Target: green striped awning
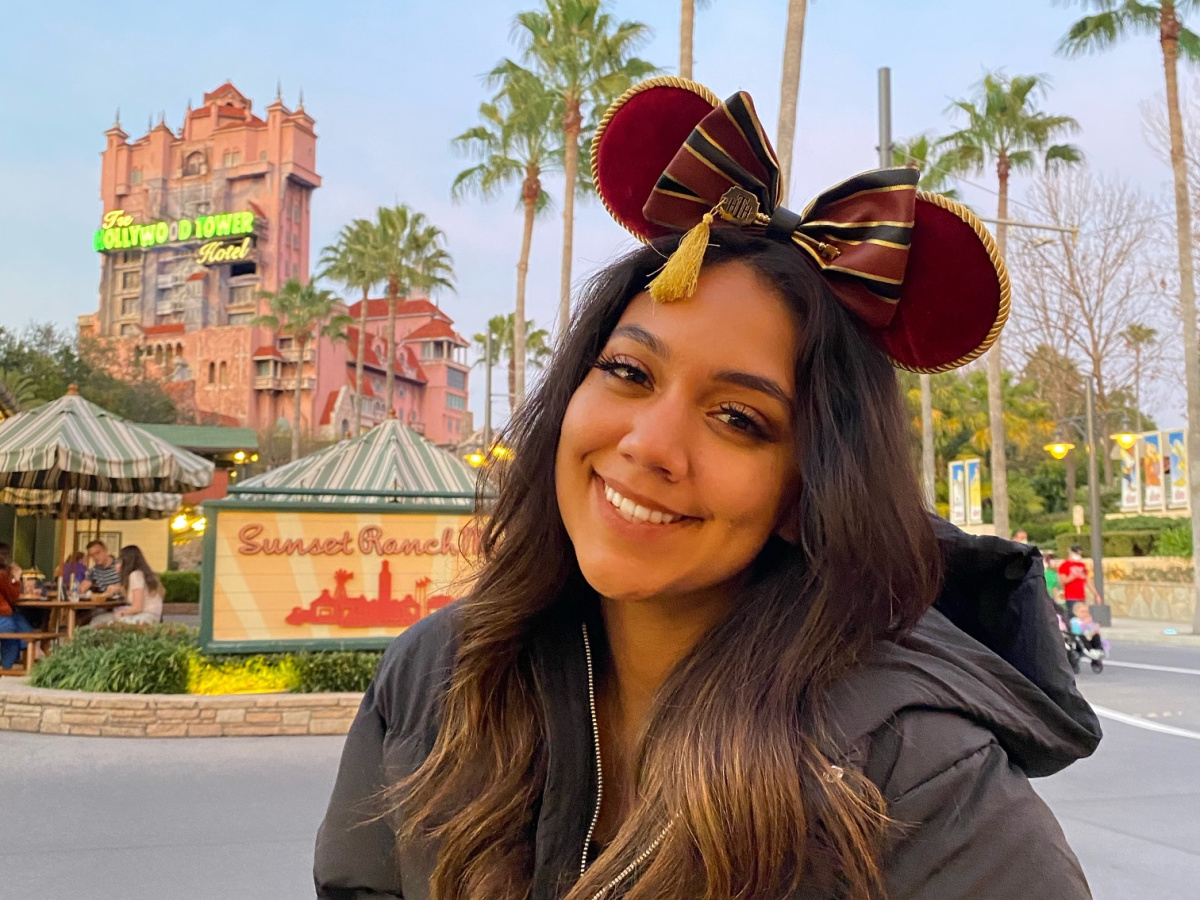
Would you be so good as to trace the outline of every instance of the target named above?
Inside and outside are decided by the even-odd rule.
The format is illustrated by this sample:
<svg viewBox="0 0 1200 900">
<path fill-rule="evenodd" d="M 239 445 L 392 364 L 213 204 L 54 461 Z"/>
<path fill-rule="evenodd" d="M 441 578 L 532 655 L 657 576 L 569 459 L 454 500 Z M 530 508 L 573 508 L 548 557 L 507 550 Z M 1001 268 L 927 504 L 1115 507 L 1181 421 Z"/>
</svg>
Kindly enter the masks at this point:
<svg viewBox="0 0 1200 900">
<path fill-rule="evenodd" d="M 472 509 L 477 474 L 469 465 L 431 443 L 395 419 L 389 419 L 356 438 L 347 440 L 241 483 L 229 492 L 240 498 L 342 503 L 419 503 L 426 502 Z M 321 489 L 339 492 L 335 494 L 319 494 Z"/>
<path fill-rule="evenodd" d="M 208 460 L 176 447 L 80 397 L 72 390 L 62 398 L 0 422 L 0 487 L 61 491 L 65 488 L 118 493 L 181 493 L 209 486 L 214 466 Z"/>
<path fill-rule="evenodd" d="M 159 519 L 172 517 L 182 506 L 181 494 L 157 493 L 121 493 L 68 490 L 68 517 L 85 520 L 99 518 L 107 521 L 124 520 Z M 57 516 L 61 509 L 62 492 L 57 490 L 15 488 L 2 488 L 0 492 L 0 505 L 13 505 L 22 515 L 45 516 Z"/>
</svg>

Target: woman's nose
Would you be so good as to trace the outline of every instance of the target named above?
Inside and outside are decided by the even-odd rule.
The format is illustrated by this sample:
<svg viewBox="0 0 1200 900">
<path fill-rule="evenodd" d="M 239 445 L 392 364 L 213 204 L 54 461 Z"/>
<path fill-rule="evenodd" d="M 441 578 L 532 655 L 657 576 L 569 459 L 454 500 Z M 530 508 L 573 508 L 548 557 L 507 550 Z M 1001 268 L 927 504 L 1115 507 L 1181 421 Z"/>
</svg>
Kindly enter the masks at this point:
<svg viewBox="0 0 1200 900">
<path fill-rule="evenodd" d="M 626 430 L 617 448 L 623 457 L 636 466 L 651 470 L 670 481 L 680 481 L 689 473 L 689 451 L 690 411 L 686 403 L 664 394 L 660 399 L 639 406 L 633 413 Z"/>
</svg>

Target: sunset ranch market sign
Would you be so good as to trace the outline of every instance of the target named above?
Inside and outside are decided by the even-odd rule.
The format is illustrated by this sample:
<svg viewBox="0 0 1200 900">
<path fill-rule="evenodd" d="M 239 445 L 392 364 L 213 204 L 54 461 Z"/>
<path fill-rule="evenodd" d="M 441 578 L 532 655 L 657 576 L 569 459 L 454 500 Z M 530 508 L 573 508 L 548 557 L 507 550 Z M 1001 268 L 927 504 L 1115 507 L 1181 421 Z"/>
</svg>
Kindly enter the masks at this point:
<svg viewBox="0 0 1200 900">
<path fill-rule="evenodd" d="M 94 249 L 99 252 L 109 252 L 193 243 L 203 241 L 196 252 L 196 263 L 207 266 L 234 262 L 247 258 L 253 245 L 255 215 L 247 211 L 201 216 L 176 220 L 162 220 L 147 224 L 135 223 L 133 217 L 121 209 L 105 213 L 101 227 L 94 234 Z"/>
<path fill-rule="evenodd" d="M 263 509 L 222 502 L 205 505 L 209 518 L 206 540 L 201 612 L 202 638 L 209 650 L 236 652 L 286 649 L 385 646 L 395 635 L 457 598 L 479 548 L 479 529 L 471 515 L 456 513 L 401 513 Z"/>
</svg>

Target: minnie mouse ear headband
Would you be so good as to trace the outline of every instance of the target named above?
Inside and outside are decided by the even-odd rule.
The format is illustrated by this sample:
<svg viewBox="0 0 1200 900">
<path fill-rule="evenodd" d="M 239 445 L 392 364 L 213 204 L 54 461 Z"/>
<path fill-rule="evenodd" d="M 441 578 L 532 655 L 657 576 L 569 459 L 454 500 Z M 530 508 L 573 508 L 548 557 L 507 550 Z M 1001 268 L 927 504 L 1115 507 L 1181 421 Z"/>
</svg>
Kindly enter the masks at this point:
<svg viewBox="0 0 1200 900">
<path fill-rule="evenodd" d="M 1010 287 L 1006 268 L 988 231 L 969 209 L 940 195 L 917 191 L 918 170 L 911 168 L 880 169 L 860 174 L 822 193 L 799 214 L 782 207 L 778 161 L 747 94 L 740 92 L 723 103 L 700 84 L 670 76 L 641 81 L 616 101 L 604 115 L 592 145 L 593 182 L 612 217 L 643 242 L 686 231 L 678 248 L 648 287 L 653 298 L 663 303 L 686 298 L 694 291 L 712 225 L 742 227 L 791 244 L 822 274 L 836 298 L 859 319 L 868 337 L 901 368 L 926 373 L 950 370 L 979 357 L 997 339 L 1009 313 Z"/>
</svg>

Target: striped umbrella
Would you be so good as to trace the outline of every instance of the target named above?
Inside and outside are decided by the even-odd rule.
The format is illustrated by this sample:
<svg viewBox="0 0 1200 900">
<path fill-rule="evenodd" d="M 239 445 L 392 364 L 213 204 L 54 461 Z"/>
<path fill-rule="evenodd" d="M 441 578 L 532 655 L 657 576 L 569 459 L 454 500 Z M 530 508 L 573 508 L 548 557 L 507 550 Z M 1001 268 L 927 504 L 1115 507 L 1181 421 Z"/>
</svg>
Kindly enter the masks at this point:
<svg viewBox="0 0 1200 900">
<path fill-rule="evenodd" d="M 79 519 L 87 520 L 99 518 L 110 521 L 121 520 L 160 519 L 172 517 L 182 506 L 181 494 L 159 493 L 120 493 L 68 490 L 66 503 L 70 514 Z M 0 505 L 13 505 L 21 515 L 42 516 L 58 515 L 62 504 L 62 492 L 55 490 L 19 488 L 2 488 L 0 492 Z"/>
<path fill-rule="evenodd" d="M 462 506 L 464 510 L 472 511 L 476 477 L 475 470 L 451 454 L 437 447 L 395 419 L 390 418 L 356 438 L 347 440 L 243 482 L 230 492 L 242 498 L 263 499 L 285 498 L 308 501 L 347 503 L 399 502 Z M 387 493 L 472 495 L 453 498 L 380 496 Z M 327 495 L 314 493 L 322 489 L 340 492 Z"/>
<path fill-rule="evenodd" d="M 120 494 L 139 493 L 181 493 L 209 486 L 214 468 L 210 461 L 174 446 L 78 396 L 73 384 L 64 397 L 0 422 L 0 487 L 56 491 L 62 503 L 66 499 L 62 492 L 70 489 Z"/>
</svg>

